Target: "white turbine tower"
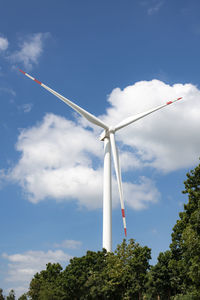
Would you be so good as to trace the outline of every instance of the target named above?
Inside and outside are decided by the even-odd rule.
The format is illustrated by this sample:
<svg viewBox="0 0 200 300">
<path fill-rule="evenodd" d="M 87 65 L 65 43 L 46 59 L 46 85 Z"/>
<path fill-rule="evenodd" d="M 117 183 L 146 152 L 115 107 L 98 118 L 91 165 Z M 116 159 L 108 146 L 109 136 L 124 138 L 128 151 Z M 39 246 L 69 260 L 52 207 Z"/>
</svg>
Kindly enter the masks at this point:
<svg viewBox="0 0 200 300">
<path fill-rule="evenodd" d="M 31 76 L 24 71 L 20 70 L 22 73 L 37 83 L 60 99 L 85 118 L 90 122 L 104 129 L 100 137 L 100 141 L 104 141 L 104 164 L 103 205 L 103 246 L 108 252 L 112 252 L 112 197 L 111 174 L 111 149 L 117 181 L 120 199 L 124 230 L 125 236 L 127 235 L 125 215 L 123 193 L 122 186 L 121 171 L 119 162 L 118 151 L 116 146 L 115 137 L 115 132 L 132 123 L 172 103 L 182 99 L 182 97 L 178 98 L 173 101 L 169 101 L 164 104 L 143 113 L 138 114 L 127 118 L 115 126 L 109 126 L 96 117 L 66 98 L 50 88 L 41 82 Z"/>
</svg>

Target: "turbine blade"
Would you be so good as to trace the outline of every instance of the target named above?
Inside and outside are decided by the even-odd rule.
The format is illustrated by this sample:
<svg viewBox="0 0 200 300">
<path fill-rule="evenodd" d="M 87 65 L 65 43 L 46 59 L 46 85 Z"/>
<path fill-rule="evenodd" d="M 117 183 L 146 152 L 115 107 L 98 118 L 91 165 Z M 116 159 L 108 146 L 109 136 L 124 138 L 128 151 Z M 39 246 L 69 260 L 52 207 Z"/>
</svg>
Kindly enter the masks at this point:
<svg viewBox="0 0 200 300">
<path fill-rule="evenodd" d="M 118 151 L 116 146 L 114 134 L 113 132 L 110 132 L 110 136 L 111 146 L 113 157 L 114 164 L 117 180 L 119 193 L 120 197 L 121 209 L 122 213 L 123 223 L 124 228 L 125 236 L 127 236 L 126 222 L 125 215 L 124 203 L 123 194 L 122 184 L 121 175 L 121 171 L 119 161 Z"/>
<path fill-rule="evenodd" d="M 143 113 L 140 113 L 134 116 L 129 117 L 124 120 L 121 122 L 116 126 L 115 127 L 115 131 L 116 131 L 136 121 L 154 112 L 163 108 L 168 105 L 173 103 L 183 98 L 181 97 L 178 98 L 172 101 L 168 101 L 168 102 L 155 108 L 150 110 Z"/>
<path fill-rule="evenodd" d="M 108 127 L 106 124 L 96 117 L 82 108 L 77 105 L 68 99 L 58 93 L 38 80 L 34 78 L 27 73 L 21 70 L 19 71 L 21 72 L 28 77 L 39 84 L 44 88 L 54 95 L 60 99 L 68 105 L 77 112 L 84 117 L 89 121 L 94 124 L 101 127 L 101 128 L 108 129 Z"/>
</svg>

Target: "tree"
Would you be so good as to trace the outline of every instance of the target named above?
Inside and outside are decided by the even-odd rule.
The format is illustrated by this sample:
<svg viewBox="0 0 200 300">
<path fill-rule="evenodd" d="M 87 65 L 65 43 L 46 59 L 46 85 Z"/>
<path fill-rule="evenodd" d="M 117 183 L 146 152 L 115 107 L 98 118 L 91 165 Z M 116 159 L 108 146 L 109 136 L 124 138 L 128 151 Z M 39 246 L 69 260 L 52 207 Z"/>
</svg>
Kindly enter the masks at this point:
<svg viewBox="0 0 200 300">
<path fill-rule="evenodd" d="M 86 299 L 117 299 L 115 300 L 121 299 L 121 281 L 123 269 L 122 268 L 122 263 L 117 256 L 113 253 L 109 253 L 105 252 L 105 254 L 104 261 L 100 270 L 96 270 L 92 272 L 91 273 L 86 282 L 86 286 L 88 287 L 88 298 Z M 107 250 L 102 250 L 105 251 Z"/>
<path fill-rule="evenodd" d="M 10 290 L 9 294 L 6 298 L 6 300 L 15 300 L 15 293 L 13 289 L 11 289 L 11 292 Z"/>
<path fill-rule="evenodd" d="M 4 300 L 5 299 L 3 295 L 3 289 L 0 288 L 0 300 Z"/>
<path fill-rule="evenodd" d="M 151 267 L 150 271 L 148 275 L 148 280 L 149 278 L 147 285 L 148 294 L 151 298 L 152 299 L 161 299 L 165 300 L 170 299 L 172 294 L 176 293 L 175 291 L 177 282 L 176 279 L 176 273 L 174 273 L 174 266 L 172 263 L 172 255 L 171 251 L 167 250 L 168 251 L 162 252 L 160 253 L 158 257 L 158 261 L 156 265 Z"/>
<path fill-rule="evenodd" d="M 61 300 L 60 296 L 60 288 L 59 281 L 60 275 L 62 268 L 60 264 L 58 263 L 54 264 L 48 263 L 46 266 L 46 270 L 41 271 L 40 273 L 36 273 L 34 277 L 31 281 L 29 289 L 28 296 L 30 296 L 32 300 L 36 300 L 40 299 L 45 300 Z"/>
<path fill-rule="evenodd" d="M 184 205 L 184 211 L 179 214 L 180 218 L 177 222 L 173 229 L 172 238 L 172 242 L 170 246 L 172 253 L 172 259 L 176 265 L 177 275 L 180 279 L 179 292 L 185 293 L 190 289 L 194 291 L 200 292 L 200 288 L 199 284 L 200 280 L 200 164 L 195 169 L 190 171 L 187 175 L 187 180 L 184 182 L 185 186 L 184 194 L 188 194 L 188 203 Z"/>
<path fill-rule="evenodd" d="M 19 297 L 18 300 L 28 300 L 28 295 L 25 293 Z"/>
<path fill-rule="evenodd" d="M 143 247 L 136 243 L 134 239 L 130 239 L 128 245 L 124 239 L 122 244 L 118 246 L 115 252 L 117 256 L 121 262 L 122 266 L 122 276 L 121 280 L 122 282 L 122 286 L 121 290 L 123 291 L 121 299 L 142 299 L 142 295 L 144 292 L 147 279 L 147 272 L 150 267 L 149 262 L 151 258 L 151 249 L 145 246 Z"/>
<path fill-rule="evenodd" d="M 47 264 L 46 269 L 35 275 L 30 284 L 29 295 L 32 300 L 89 300 L 106 300 L 136 299 L 142 299 L 142 294 L 144 291 L 147 278 L 147 271 L 149 268 L 149 262 L 151 250 L 147 247 L 143 247 L 134 241 L 130 239 L 129 244 L 124 240 L 122 244 L 117 247 L 115 253 L 108 253 L 105 249 L 97 252 L 89 251 L 83 256 L 79 258 L 75 257 L 71 259 L 69 265 L 62 271 L 60 264 Z"/>
<path fill-rule="evenodd" d="M 159 254 L 157 264 L 152 267 L 148 275 L 148 280 L 147 287 L 149 299 L 199 299 L 200 289 L 199 281 L 200 283 L 200 164 L 195 169 L 187 173 L 187 180 L 184 182 L 185 186 L 183 193 L 188 195 L 188 203 L 184 205 L 184 211 L 179 213 L 179 217 L 173 229 L 172 236 L 172 241 L 170 245 L 170 250 Z M 174 298 L 170 296 L 174 294 Z"/>
<path fill-rule="evenodd" d="M 97 252 L 88 251 L 85 256 L 78 258 L 73 258 L 70 263 L 66 268 L 63 273 L 66 291 L 70 297 L 65 299 L 84 299 L 93 300 L 113 299 L 117 300 L 126 299 L 141 299 L 145 284 L 147 279 L 146 277 L 149 266 L 149 262 L 151 250 L 146 247 L 142 247 L 132 239 L 128 243 L 124 240 L 122 244 L 117 247 L 115 253 L 107 253 L 105 249 Z"/>
<path fill-rule="evenodd" d="M 70 260 L 70 264 L 67 266 L 62 275 L 62 279 L 64 291 L 65 291 L 66 299 L 75 299 L 73 300 L 80 299 L 101 299 L 102 292 L 99 286 L 102 286 L 101 278 L 101 274 L 106 266 L 106 259 L 107 253 L 105 249 L 101 251 L 95 252 L 91 251 L 87 251 L 86 255 L 79 258 L 75 257 Z"/>
</svg>

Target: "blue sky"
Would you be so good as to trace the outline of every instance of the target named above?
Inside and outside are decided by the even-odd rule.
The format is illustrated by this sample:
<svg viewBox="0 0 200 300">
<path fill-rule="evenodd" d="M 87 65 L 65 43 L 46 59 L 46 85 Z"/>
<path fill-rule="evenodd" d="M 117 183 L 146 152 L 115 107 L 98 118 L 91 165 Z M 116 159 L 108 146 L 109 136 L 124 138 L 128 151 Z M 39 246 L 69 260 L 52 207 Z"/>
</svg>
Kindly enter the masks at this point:
<svg viewBox="0 0 200 300">
<path fill-rule="evenodd" d="M 129 116 L 149 109 L 181 96 L 184 99 L 120 131 L 116 136 L 120 154 L 125 201 L 128 238 L 134 238 L 140 243 L 152 248 L 152 262 L 155 263 L 158 252 L 168 250 L 171 232 L 186 199 L 181 193 L 186 172 L 198 164 L 200 153 L 199 127 L 200 123 L 199 57 L 200 49 L 200 1 L 166 1 L 162 0 L 136 1 L 88 1 L 16 1 L 1 1 L 0 36 L 0 133 L 1 137 L 0 158 L 0 216 L 0 286 L 6 294 L 13 287 L 18 296 L 27 290 L 29 281 L 35 272 L 45 268 L 47 262 L 59 262 L 65 267 L 70 257 L 83 255 L 87 249 L 98 251 L 102 245 L 102 183 L 103 143 L 98 140 L 100 132 L 98 128 L 92 127 L 66 105 L 19 72 L 19 67 L 109 124 L 114 125 Z M 124 237 L 118 194 L 115 177 L 113 174 L 113 249 Z"/>
</svg>

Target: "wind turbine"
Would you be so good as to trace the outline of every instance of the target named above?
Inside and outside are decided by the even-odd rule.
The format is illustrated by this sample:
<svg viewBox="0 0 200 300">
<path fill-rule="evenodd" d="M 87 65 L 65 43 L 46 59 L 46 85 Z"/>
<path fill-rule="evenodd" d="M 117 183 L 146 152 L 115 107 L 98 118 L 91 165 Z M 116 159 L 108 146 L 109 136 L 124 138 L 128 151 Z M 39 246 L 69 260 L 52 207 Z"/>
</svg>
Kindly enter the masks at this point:
<svg viewBox="0 0 200 300">
<path fill-rule="evenodd" d="M 112 202 L 111 167 L 111 150 L 112 154 L 117 181 L 120 199 L 124 230 L 126 237 L 127 235 L 126 224 L 124 204 L 122 184 L 121 173 L 118 152 L 115 140 L 115 133 L 119 130 L 144 117 L 154 112 L 163 108 L 168 105 L 173 103 L 183 98 L 180 97 L 172 101 L 169 101 L 162 105 L 156 107 L 143 113 L 138 114 L 127 118 L 115 126 L 110 126 L 106 124 L 98 118 L 93 115 L 63 96 L 22 70 L 19 71 L 40 85 L 54 95 L 64 102 L 86 119 L 90 122 L 102 128 L 104 130 L 100 136 L 100 140 L 104 142 L 104 169 L 103 192 L 103 246 L 108 252 L 112 252 Z"/>
</svg>

